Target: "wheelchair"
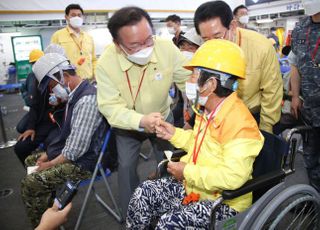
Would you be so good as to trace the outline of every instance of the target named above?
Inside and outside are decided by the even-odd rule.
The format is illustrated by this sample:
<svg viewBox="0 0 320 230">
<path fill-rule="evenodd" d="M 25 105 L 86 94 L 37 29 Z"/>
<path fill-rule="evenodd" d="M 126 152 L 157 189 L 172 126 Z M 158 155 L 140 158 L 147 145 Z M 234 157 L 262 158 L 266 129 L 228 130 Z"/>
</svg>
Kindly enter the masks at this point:
<svg viewBox="0 0 320 230">
<path fill-rule="evenodd" d="M 253 179 L 249 180 L 240 189 L 229 191 L 223 191 L 221 196 L 214 203 L 211 213 L 209 230 L 215 229 L 232 230 L 237 229 L 241 230 L 280 229 L 320 229 L 320 195 L 314 188 L 307 184 L 287 185 L 284 182 L 285 177 L 295 172 L 294 163 L 297 146 L 297 139 L 293 138 L 293 134 L 299 134 L 306 133 L 312 129 L 307 126 L 302 126 L 291 129 L 286 136 L 285 140 L 277 136 L 261 131 L 265 138 L 264 146 L 255 160 L 253 167 Z M 215 216 L 216 210 L 223 201 L 236 198 L 249 192 L 253 192 L 253 204 L 246 211 L 239 213 L 235 216 L 221 221 L 216 221 Z M 159 163 L 158 170 L 160 177 L 165 175 L 168 159 Z M 178 161 L 185 153 L 179 149 L 173 155 L 171 160 Z"/>
</svg>

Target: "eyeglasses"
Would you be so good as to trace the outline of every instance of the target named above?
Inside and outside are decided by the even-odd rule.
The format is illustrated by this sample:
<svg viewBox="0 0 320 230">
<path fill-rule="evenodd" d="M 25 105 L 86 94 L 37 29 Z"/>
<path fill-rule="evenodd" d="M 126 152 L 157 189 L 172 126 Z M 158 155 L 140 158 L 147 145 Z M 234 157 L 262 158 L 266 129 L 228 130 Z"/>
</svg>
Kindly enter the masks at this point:
<svg viewBox="0 0 320 230">
<path fill-rule="evenodd" d="M 125 48 L 128 51 L 134 53 L 139 51 L 146 47 L 149 47 L 154 45 L 155 36 L 151 35 L 143 42 L 141 43 L 135 43 L 129 46 L 126 46 L 123 44 L 120 45 Z"/>
<path fill-rule="evenodd" d="M 226 30 L 222 35 L 222 32 L 220 33 L 216 36 L 215 37 L 214 39 L 224 39 L 226 36 L 228 30 Z"/>
<path fill-rule="evenodd" d="M 204 37 L 203 40 L 206 41 L 214 39 L 226 39 L 228 31 L 228 30 L 223 31 L 225 32 L 218 32 L 209 37 Z"/>
</svg>

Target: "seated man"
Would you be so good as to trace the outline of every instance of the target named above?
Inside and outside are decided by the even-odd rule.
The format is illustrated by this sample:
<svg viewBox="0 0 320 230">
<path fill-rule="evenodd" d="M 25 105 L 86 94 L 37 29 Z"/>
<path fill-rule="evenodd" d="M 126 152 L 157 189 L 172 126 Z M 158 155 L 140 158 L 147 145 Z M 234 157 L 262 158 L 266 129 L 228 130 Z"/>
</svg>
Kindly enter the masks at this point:
<svg viewBox="0 0 320 230">
<path fill-rule="evenodd" d="M 203 42 L 202 38 L 198 35 L 195 29 L 196 28 L 191 28 L 184 34 L 183 34 L 178 42 L 178 46 L 181 52 L 185 55 L 188 60 L 191 60 L 193 56 L 196 51 L 201 45 Z"/>
<path fill-rule="evenodd" d="M 175 83 L 173 83 L 171 87 L 171 89 L 173 89 L 174 94 L 172 97 L 173 99 L 172 110 L 174 118 L 174 125 L 177 127 L 184 127 L 185 123 L 186 117 L 184 117 L 184 113 L 187 111 L 188 107 L 187 95 L 186 95 L 180 91 Z M 187 32 L 180 36 L 178 43 L 178 47 L 183 55 L 189 60 L 191 60 L 192 56 L 202 43 L 203 42 L 201 37 L 197 34 L 194 28 L 190 28 Z M 186 90 L 188 87 L 188 82 L 186 85 Z"/>
<path fill-rule="evenodd" d="M 22 198 L 27 210 L 27 213 L 32 222 L 33 226 L 37 226 L 41 216 L 46 209 L 52 205 L 52 192 L 68 180 L 73 181 L 83 180 L 90 177 L 96 163 L 100 147 L 102 143 L 102 136 L 105 129 L 105 123 L 101 115 L 98 110 L 96 98 L 96 88 L 89 84 L 88 80 L 83 80 L 76 74 L 74 66 L 70 65 L 68 60 L 63 56 L 56 53 L 49 53 L 40 58 L 34 65 L 33 70 L 37 79 L 40 83 L 39 88 L 43 90 L 48 87 L 53 90 L 58 98 L 68 98 L 64 119 L 64 123 L 58 136 L 51 142 L 47 149 L 46 153 L 41 155 L 37 154 L 29 156 L 26 160 L 26 166 L 38 166 L 37 171 L 28 175 L 22 180 L 21 190 Z"/>
<path fill-rule="evenodd" d="M 198 35 L 195 29 L 196 28 L 191 28 L 183 35 L 182 35 L 180 40 L 178 44 L 180 50 L 188 60 L 191 60 L 193 56 L 196 51 L 201 45 L 203 42 L 202 38 Z M 185 102 L 182 106 L 185 106 L 179 111 L 183 112 L 183 120 L 184 124 L 183 128 L 186 129 L 191 129 L 194 125 L 195 116 L 192 110 L 190 101 L 191 102 L 195 99 L 195 95 L 192 94 L 195 85 L 194 83 L 186 82 L 186 96 L 189 101 Z M 175 117 L 177 112 L 174 110 L 173 113 Z M 175 125 L 177 127 L 176 122 Z"/>
<path fill-rule="evenodd" d="M 21 88 L 21 92 L 26 105 L 29 107 L 29 112 L 26 114 L 24 116 L 17 125 L 16 130 L 21 134 L 18 138 L 18 141 L 14 147 L 14 150 L 21 163 L 24 165 L 25 160 L 42 142 L 46 146 L 51 141 L 58 131 L 58 125 L 61 125 L 60 118 L 63 113 L 63 106 L 53 106 L 48 103 L 49 97 L 49 91 L 45 90 L 41 93 L 37 88 L 38 84 L 39 84 L 32 71 L 27 77 L 25 84 Z M 30 52 L 29 57 L 29 61 L 32 66 L 38 59 L 44 55 L 43 51 L 35 49 Z M 49 113 L 50 114 L 54 115 L 55 122 L 51 121 Z"/>
<path fill-rule="evenodd" d="M 162 121 L 156 127 L 157 136 L 171 142 L 175 147 L 184 149 L 187 153 L 179 162 L 169 162 L 167 171 L 173 176 L 152 181 L 146 181 L 137 188 L 131 198 L 127 214 L 126 227 L 130 229 L 145 229 L 156 217 L 160 218 L 156 229 L 203 229 L 208 228 L 211 210 L 213 203 L 221 194 L 221 190 L 233 190 L 240 187 L 251 178 L 253 163 L 262 148 L 264 139 L 260 133 L 257 124 L 248 109 L 238 97 L 235 91 L 237 87 L 237 79 L 242 80 L 245 75 L 245 64 L 243 52 L 236 44 L 225 40 L 215 39 L 207 42 L 198 49 L 191 61 L 185 68 L 193 70 L 193 79 L 197 79 L 199 96 L 196 103 L 200 105 L 201 110 L 197 111 L 196 122 L 193 130 L 184 130 L 177 128 L 166 122 Z M 216 220 L 222 220 L 235 215 L 249 207 L 252 202 L 252 194 L 249 193 L 234 199 L 226 201 L 219 206 L 216 213 Z"/>
</svg>

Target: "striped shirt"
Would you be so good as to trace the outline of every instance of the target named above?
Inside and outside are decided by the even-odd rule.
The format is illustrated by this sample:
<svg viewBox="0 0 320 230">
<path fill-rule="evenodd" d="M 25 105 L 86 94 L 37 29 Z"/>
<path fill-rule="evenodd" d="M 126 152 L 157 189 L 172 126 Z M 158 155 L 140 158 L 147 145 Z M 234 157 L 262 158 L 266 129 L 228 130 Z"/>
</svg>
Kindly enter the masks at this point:
<svg viewBox="0 0 320 230">
<path fill-rule="evenodd" d="M 67 139 L 64 147 L 62 151 L 62 155 L 66 158 L 71 161 L 75 161 L 88 151 L 90 146 L 92 137 L 95 131 L 99 126 L 102 121 L 102 117 L 98 109 L 96 95 L 85 95 L 75 104 L 71 120 L 71 130 L 70 134 Z M 72 96 L 68 99 L 71 100 Z"/>
</svg>

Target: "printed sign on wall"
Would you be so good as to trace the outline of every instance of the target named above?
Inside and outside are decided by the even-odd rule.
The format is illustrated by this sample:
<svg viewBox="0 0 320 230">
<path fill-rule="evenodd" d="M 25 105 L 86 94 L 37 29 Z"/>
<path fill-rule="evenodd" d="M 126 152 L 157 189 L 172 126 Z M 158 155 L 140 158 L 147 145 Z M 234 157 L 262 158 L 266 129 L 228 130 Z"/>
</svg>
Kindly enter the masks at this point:
<svg viewBox="0 0 320 230">
<path fill-rule="evenodd" d="M 267 3 L 277 1 L 281 1 L 279 0 L 245 0 L 245 5 L 248 6 L 254 5 L 256 4 Z"/>
</svg>

